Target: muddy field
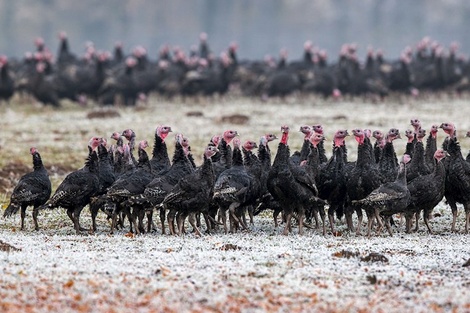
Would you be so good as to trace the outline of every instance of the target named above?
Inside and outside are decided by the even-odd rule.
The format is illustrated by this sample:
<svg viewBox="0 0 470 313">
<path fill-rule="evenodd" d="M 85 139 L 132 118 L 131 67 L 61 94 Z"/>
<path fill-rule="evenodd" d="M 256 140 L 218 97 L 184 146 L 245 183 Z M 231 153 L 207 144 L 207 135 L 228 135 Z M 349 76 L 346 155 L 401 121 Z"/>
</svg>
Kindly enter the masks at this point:
<svg viewBox="0 0 470 313">
<path fill-rule="evenodd" d="M 464 266 L 470 257 L 469 235 L 463 234 L 464 219 L 461 207 L 457 225 L 458 233 L 450 233 L 451 215 L 449 207 L 443 202 L 435 210 L 431 222 L 436 234 L 428 235 L 423 224 L 418 233 L 404 234 L 404 225 L 398 225 L 392 238 L 385 233 L 368 239 L 349 234 L 342 222 L 338 221 L 339 236 L 321 236 L 317 230 L 308 229 L 304 236 L 293 235 L 281 236 L 281 229 L 274 228 L 270 212 L 257 217 L 249 232 L 226 235 L 219 233 L 198 238 L 190 234 L 178 237 L 149 234 L 135 237 L 122 230 L 109 236 L 109 224 L 103 216 L 99 216 L 98 232 L 94 235 L 76 236 L 64 211 L 58 210 L 43 213 L 39 216 L 40 232 L 34 231 L 29 210 L 24 231 L 19 231 L 19 216 L 0 220 L 0 285 L 0 308 L 2 312 L 49 312 L 53 311 L 106 312 L 262 312 L 266 311 L 289 312 L 313 311 L 336 312 L 470 312 L 470 288 L 469 267 Z M 265 132 L 279 133 L 280 125 L 287 124 L 294 130 L 303 124 L 323 124 L 329 141 L 337 129 L 367 128 L 384 130 L 395 127 L 403 133 L 412 118 L 419 118 L 425 128 L 448 121 L 456 124 L 464 155 L 468 154 L 470 142 L 464 135 L 470 128 L 470 99 L 445 96 L 429 98 L 417 99 L 397 97 L 376 104 L 361 98 L 336 102 L 315 98 L 261 101 L 245 99 L 202 100 L 184 103 L 178 100 L 170 102 L 154 98 L 136 108 L 98 109 L 67 104 L 59 111 L 33 104 L 0 105 L 2 135 L 0 139 L 0 202 L 4 209 L 8 203 L 10 194 L 19 177 L 32 168 L 29 147 L 37 147 L 49 172 L 55 189 L 67 173 L 82 166 L 87 153 L 86 144 L 91 136 L 109 137 L 112 132 L 132 128 L 140 139 L 152 141 L 155 126 L 166 123 L 189 138 L 197 164 L 201 163 L 203 148 L 211 136 L 230 128 L 238 131 L 243 139 L 257 140 Z M 302 143 L 302 135 L 292 132 L 290 139 L 291 152 L 299 148 Z M 356 143 L 352 138 L 347 140 L 349 160 L 356 159 Z M 82 219 L 84 227 L 91 225 L 89 213 L 85 208 Z M 403 153 L 406 140 L 394 143 L 398 154 Z M 440 142 L 445 138 L 442 130 L 437 137 Z M 276 152 L 276 143 L 271 149 Z"/>
</svg>

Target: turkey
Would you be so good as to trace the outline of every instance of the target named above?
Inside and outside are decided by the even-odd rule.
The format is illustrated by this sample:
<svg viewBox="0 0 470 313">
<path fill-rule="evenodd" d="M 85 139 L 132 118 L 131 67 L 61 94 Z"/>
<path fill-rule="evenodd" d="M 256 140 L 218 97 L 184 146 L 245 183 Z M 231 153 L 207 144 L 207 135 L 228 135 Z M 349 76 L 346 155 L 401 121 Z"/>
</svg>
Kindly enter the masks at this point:
<svg viewBox="0 0 470 313">
<path fill-rule="evenodd" d="M 122 136 L 128 140 L 128 145 L 131 153 L 131 157 L 133 161 L 134 164 L 137 165 L 137 161 L 135 158 L 133 154 L 134 153 L 136 136 L 135 132 L 131 129 L 127 129 L 122 132 Z"/>
<path fill-rule="evenodd" d="M 382 183 L 388 182 L 392 182 L 396 179 L 399 165 L 394 146 L 393 141 L 401 138 L 399 130 L 395 128 L 391 128 L 387 134 L 385 139 L 386 141 L 382 152 L 382 156 L 379 162 L 379 171 L 382 176 Z"/>
<path fill-rule="evenodd" d="M 96 221 L 96 217 L 100 208 L 104 205 L 106 198 L 106 193 L 109 187 L 113 184 L 116 179 L 110 153 L 106 147 L 107 143 L 106 139 L 102 138 L 102 142 L 98 147 L 98 174 L 100 185 L 99 191 L 96 196 L 91 199 L 90 208 L 92 220 L 92 230 L 95 231 L 97 230 Z"/>
<path fill-rule="evenodd" d="M 327 201 L 329 205 L 328 215 L 330 224 L 330 227 L 333 234 L 335 233 L 334 226 L 334 213 L 342 212 L 346 199 L 346 162 L 347 156 L 346 151 L 345 140 L 346 136 L 349 136 L 347 130 L 339 130 L 335 133 L 334 138 L 333 153 L 327 163 L 321 164 L 317 182 L 320 198 Z"/>
<path fill-rule="evenodd" d="M 278 96 L 282 98 L 296 91 L 300 90 L 301 86 L 301 82 L 297 73 L 296 69 L 289 67 L 285 68 L 279 68 L 270 75 L 267 79 L 264 89 L 264 93 L 263 98 L 265 99 L 268 97 L 274 97 Z"/>
<path fill-rule="evenodd" d="M 52 77 L 46 76 L 46 65 L 43 61 L 36 64 L 36 68 L 35 72 L 31 78 L 30 85 L 29 87 L 34 97 L 40 102 L 46 105 L 49 104 L 56 108 L 60 107 L 59 98 L 55 83 L 52 79 Z"/>
<path fill-rule="evenodd" d="M 306 162 L 301 164 L 305 166 L 306 173 L 315 184 L 316 186 L 318 177 L 320 164 L 319 149 L 318 147 L 324 142 L 324 136 L 318 133 L 314 133 L 310 136 L 309 141 L 310 145 L 309 149 L 309 153 Z M 310 207 L 306 211 L 306 217 L 307 222 L 310 222 L 312 217 L 315 219 L 315 225 L 317 229 L 319 228 L 318 215 L 319 214 L 322 221 L 322 231 L 323 235 L 326 235 L 326 231 L 325 214 L 324 208 L 325 202 L 319 199 L 314 201 Z"/>
<path fill-rule="evenodd" d="M 44 205 L 49 198 L 51 193 L 51 182 L 47 171 L 43 164 L 41 156 L 36 148 L 32 147 L 30 150 L 33 160 L 33 171 L 22 176 L 13 191 L 10 199 L 10 203 L 4 213 L 4 217 L 9 217 L 17 213 L 21 208 L 21 230 L 24 230 L 24 222 L 26 210 L 28 206 L 34 206 L 33 217 L 35 226 L 35 230 L 39 230 L 37 218 L 37 208 L 42 205 Z"/>
<path fill-rule="evenodd" d="M 258 148 L 258 147 L 255 141 L 246 140 L 242 147 L 243 157 L 243 162 L 246 170 L 253 178 L 253 188 L 252 186 L 253 199 L 257 200 L 254 203 L 253 201 L 246 206 L 246 209 L 250 217 L 250 224 L 253 225 L 254 223 L 254 206 L 261 196 L 262 189 L 261 184 L 261 178 L 263 169 L 261 162 L 258 158 L 253 152 L 253 149 Z M 242 214 L 241 218 L 245 218 L 244 214 Z M 243 224 L 246 224 L 245 220 Z"/>
<path fill-rule="evenodd" d="M 11 72 L 7 57 L 2 55 L 1 57 L 0 55 L 0 101 L 4 100 L 4 101 L 8 102 L 11 98 L 13 95 L 15 91 L 15 81 L 14 83 L 12 72 Z"/>
<path fill-rule="evenodd" d="M 437 135 L 439 127 L 439 125 L 432 125 L 427 140 L 426 138 L 425 157 L 426 163 L 429 169 L 433 170 L 435 165 L 434 156 L 434 154 L 437 149 Z"/>
<path fill-rule="evenodd" d="M 382 156 L 383 151 L 385 144 L 385 137 L 382 131 L 378 130 L 374 130 L 376 131 L 373 131 L 372 135 L 376 140 L 376 141 L 373 148 L 374 150 L 374 157 L 375 163 L 379 163 L 380 160 Z"/>
<path fill-rule="evenodd" d="M 167 147 L 165 141 L 166 138 L 172 130 L 170 126 L 164 125 L 160 125 L 156 127 L 154 138 L 154 143 L 152 153 L 152 157 L 150 161 L 153 173 L 156 175 L 169 169 L 171 165 L 171 162 L 168 153 Z M 153 211 L 148 213 L 149 223 L 152 221 L 150 221 L 153 217 Z M 162 211 L 160 211 L 164 221 L 164 217 Z M 164 226 L 162 222 L 162 230 Z"/>
<path fill-rule="evenodd" d="M 269 172 L 271 168 L 271 153 L 268 143 L 278 138 L 273 134 L 266 134 L 260 138 L 260 142 L 258 146 L 258 158 L 261 163 L 261 170 L 262 168 L 260 179 L 260 197 L 256 208 L 254 214 L 255 216 L 259 214 L 262 210 L 270 209 L 274 211 L 273 214 L 274 223 L 276 228 L 278 227 L 278 222 L 277 218 L 282 209 L 278 202 L 275 200 L 269 192 L 267 187 L 267 183 Z"/>
<path fill-rule="evenodd" d="M 309 139 L 313 133 L 312 127 L 307 125 L 302 125 L 299 131 L 304 134 L 304 139 L 300 152 L 298 160 L 296 160 L 295 164 L 300 164 L 300 162 L 307 160 L 308 155 L 310 151 L 310 144 Z"/>
<path fill-rule="evenodd" d="M 358 144 L 357 160 L 352 170 L 349 174 L 346 184 L 348 200 L 348 203 L 366 198 L 371 192 L 380 186 L 381 180 L 380 173 L 373 157 L 373 148 L 368 137 L 366 136 L 364 131 L 360 129 L 354 129 L 352 132 Z M 362 209 L 350 205 L 346 205 L 345 214 L 349 230 L 354 230 L 352 223 L 352 213 L 355 208 L 358 218 L 358 223 L 356 231 L 358 235 L 361 233 L 362 219 Z M 370 220 L 374 217 L 368 214 L 368 219 Z M 370 211 L 366 211 L 366 213 L 370 213 Z"/>
<path fill-rule="evenodd" d="M 407 187 L 406 176 L 406 164 L 412 159 L 407 155 L 405 154 L 400 163 L 397 178 L 392 182 L 388 182 L 384 183 L 374 190 L 366 197 L 360 200 L 353 200 L 352 204 L 370 212 L 367 215 L 373 217 L 368 219 L 367 231 L 367 235 L 369 238 L 371 234 L 372 224 L 375 218 L 379 224 L 378 234 L 380 232 L 383 226 L 382 219 L 380 215 L 384 215 L 385 224 L 390 236 L 393 236 L 392 230 L 390 224 L 390 216 L 397 213 L 404 213 L 410 202 L 410 192 Z"/>
<path fill-rule="evenodd" d="M 409 155 L 412 157 L 414 150 L 414 146 L 416 142 L 415 133 L 414 134 L 412 130 L 407 129 L 406 131 L 405 129 L 405 137 L 407 137 L 407 141 L 405 149 L 405 153 Z"/>
<path fill-rule="evenodd" d="M 451 230 L 455 232 L 455 227 L 457 215 L 457 203 L 463 204 L 465 211 L 465 232 L 468 232 L 470 221 L 470 165 L 462 156 L 460 144 L 457 139 L 455 126 L 451 123 L 442 123 L 440 127 L 448 134 L 448 137 L 444 143 L 447 147 L 446 149 L 450 156 L 446 160 L 447 166 L 446 170 L 445 197 L 451 208 L 453 216 L 452 226 Z"/>
<path fill-rule="evenodd" d="M 209 231 L 210 218 L 207 214 L 208 205 L 213 196 L 213 189 L 215 181 L 215 175 L 213 171 L 211 158 L 216 154 L 217 148 L 210 145 L 206 147 L 204 154 L 204 161 L 201 167 L 194 172 L 180 179 L 170 192 L 166 195 L 161 204 L 165 208 L 170 210 L 177 210 L 178 214 L 177 218 L 178 232 L 172 228 L 173 224 L 169 224 L 171 234 L 182 233 L 182 228 L 185 217 L 189 215 L 189 221 L 197 235 L 201 235 L 200 231 L 195 222 L 195 213 L 203 212 L 206 219 L 206 223 Z"/>
<path fill-rule="evenodd" d="M 441 149 L 437 149 L 434 154 L 435 164 L 433 172 L 427 175 L 420 176 L 407 183 L 411 198 L 410 203 L 405 213 L 406 221 L 406 232 L 410 232 L 411 228 L 413 214 L 416 214 L 416 224 L 415 231 L 418 231 L 419 227 L 418 223 L 420 212 L 423 211 L 423 218 L 430 234 L 433 233 L 428 222 L 429 216 L 436 205 L 440 203 L 444 196 L 445 190 L 446 169 L 443 160 L 449 154 Z"/>
<path fill-rule="evenodd" d="M 79 220 L 81 212 L 85 206 L 89 204 L 92 197 L 98 193 L 100 188 L 98 164 L 98 157 L 95 149 L 101 144 L 101 138 L 93 137 L 90 141 L 88 146 L 89 150 L 89 154 L 84 166 L 84 167 L 69 174 L 65 178 L 58 187 L 53 195 L 45 204 L 38 208 L 38 210 L 46 208 L 50 209 L 60 207 L 66 209 L 68 216 L 74 224 L 74 228 L 77 234 L 85 230 L 85 229 L 80 226 L 80 221 Z"/>
<path fill-rule="evenodd" d="M 228 231 L 226 220 L 226 215 L 228 210 L 230 222 L 230 231 L 234 232 L 236 227 L 240 226 L 244 229 L 247 229 L 247 226 L 242 219 L 238 217 L 242 214 L 237 214 L 237 210 L 243 210 L 245 206 L 254 202 L 259 194 L 256 194 L 255 178 L 248 172 L 244 166 L 242 153 L 240 147 L 240 140 L 236 138 L 233 140 L 234 144 L 232 166 L 221 173 L 217 178 L 214 187 L 214 192 L 213 199 L 218 204 L 224 227 L 225 233 L 229 232 Z"/>
<path fill-rule="evenodd" d="M 98 92 L 100 104 L 111 105 L 115 104 L 116 96 L 122 97 L 122 103 L 126 106 L 135 106 L 139 92 L 136 79 L 136 70 L 137 60 L 133 57 L 128 57 L 125 62 L 125 67 L 116 72 L 112 77 L 107 77 L 102 83 Z"/>
<path fill-rule="evenodd" d="M 305 170 L 301 169 L 296 165 L 289 161 L 290 157 L 290 150 L 288 144 L 289 126 L 281 126 L 282 136 L 273 164 L 269 172 L 267 184 L 269 191 L 273 197 L 282 207 L 286 223 L 283 233 L 286 236 L 291 230 L 291 220 L 295 214 L 299 224 L 299 234 L 303 234 L 303 222 L 306 207 L 312 205 L 313 202 L 317 200 L 315 192 L 317 190 L 313 178 L 305 174 Z M 304 176 L 301 178 L 297 175 L 303 170 Z"/>
<path fill-rule="evenodd" d="M 232 166 L 232 149 L 230 145 L 231 141 L 237 136 L 238 136 L 238 132 L 233 130 L 226 130 L 223 134 L 219 141 L 217 145 L 219 152 L 216 154 L 213 166 L 215 171 L 216 177 L 217 177 L 224 171 Z"/>
<path fill-rule="evenodd" d="M 207 41 L 208 37 L 207 33 L 203 32 L 201 34 L 200 32 L 199 38 L 200 42 L 199 43 L 199 57 L 204 59 L 208 59 L 211 52 Z"/>
<path fill-rule="evenodd" d="M 324 146 L 324 139 L 325 141 L 324 137 L 322 141 L 318 143 L 317 147 L 319 155 L 319 160 L 320 164 L 326 163 L 328 160 Z M 322 125 L 318 124 L 312 126 L 312 130 L 316 133 L 324 136 L 324 131 Z"/>
<path fill-rule="evenodd" d="M 171 167 L 158 173 L 146 186 L 143 194 L 136 197 L 135 201 L 138 202 L 146 203 L 147 211 L 153 211 L 153 208 L 159 205 L 165 197 L 173 188 L 178 182 L 181 179 L 194 171 L 194 167 L 188 158 L 189 150 L 183 146 L 183 142 L 184 138 L 182 134 L 176 134 L 175 150 Z M 165 219 L 165 212 L 164 208 L 160 207 L 160 217 L 162 228 L 162 233 L 165 234 L 165 229 L 164 225 Z M 174 215 L 168 217 L 168 222 L 170 224 L 170 231 L 173 224 L 173 219 Z"/>
<path fill-rule="evenodd" d="M 407 181 L 409 182 L 418 177 L 422 175 L 426 175 L 432 172 L 432 171 L 428 166 L 425 159 L 425 150 L 423 140 L 426 134 L 424 129 L 420 129 L 415 135 L 415 140 L 413 154 L 411 161 L 408 166 L 407 171 Z"/>
<path fill-rule="evenodd" d="M 131 223 L 130 227 L 131 231 L 135 225 L 135 230 L 138 234 L 140 231 L 136 224 L 135 218 L 131 215 L 131 208 L 126 201 L 131 197 L 143 193 L 145 189 L 145 187 L 154 177 L 151 170 L 151 167 L 148 156 L 145 150 L 148 146 L 148 142 L 145 140 L 139 141 L 138 152 L 139 157 L 136 169 L 123 175 L 117 179 L 109 189 L 107 193 L 107 198 L 112 201 L 113 222 L 111 228 L 111 234 L 116 227 L 117 219 L 118 214 L 123 210 Z"/>
<path fill-rule="evenodd" d="M 57 56 L 57 64 L 59 68 L 62 68 L 69 64 L 74 64 L 77 60 L 76 56 L 72 53 L 70 52 L 68 39 L 67 34 L 63 31 L 62 30 L 59 34 L 59 38 L 60 42 L 59 48 Z"/>
<path fill-rule="evenodd" d="M 151 166 L 154 173 L 158 173 L 169 168 L 170 168 L 171 164 L 170 159 L 168 155 L 167 147 L 165 141 L 165 139 L 172 130 L 170 126 L 160 125 L 155 129 L 154 143 L 152 153 L 152 157 L 150 161 Z"/>
<path fill-rule="evenodd" d="M 213 165 L 214 172 L 217 179 L 221 173 L 232 166 L 232 149 L 230 144 L 235 137 L 238 136 L 238 132 L 233 130 L 225 130 L 222 136 L 216 135 L 212 137 L 209 144 L 216 146 L 218 148 L 218 152 L 212 157 Z M 219 206 L 213 198 L 210 205 L 209 215 L 214 218 L 215 218 L 219 210 Z M 219 214 L 219 222 L 221 217 Z"/>
</svg>

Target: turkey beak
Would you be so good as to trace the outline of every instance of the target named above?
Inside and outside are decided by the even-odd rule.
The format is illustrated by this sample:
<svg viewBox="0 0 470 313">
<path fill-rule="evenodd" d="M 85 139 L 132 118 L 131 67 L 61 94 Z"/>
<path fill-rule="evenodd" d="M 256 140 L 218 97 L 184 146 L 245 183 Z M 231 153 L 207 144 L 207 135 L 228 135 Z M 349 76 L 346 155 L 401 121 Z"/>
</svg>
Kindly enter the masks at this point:
<svg viewBox="0 0 470 313">
<path fill-rule="evenodd" d="M 399 132 L 396 138 L 397 139 L 402 139 L 402 138 Z"/>
<path fill-rule="evenodd" d="M 446 157 L 450 157 L 450 154 L 446 151 L 445 150 L 445 155 Z"/>
<path fill-rule="evenodd" d="M 258 148 L 258 146 L 255 142 L 253 148 Z"/>
</svg>

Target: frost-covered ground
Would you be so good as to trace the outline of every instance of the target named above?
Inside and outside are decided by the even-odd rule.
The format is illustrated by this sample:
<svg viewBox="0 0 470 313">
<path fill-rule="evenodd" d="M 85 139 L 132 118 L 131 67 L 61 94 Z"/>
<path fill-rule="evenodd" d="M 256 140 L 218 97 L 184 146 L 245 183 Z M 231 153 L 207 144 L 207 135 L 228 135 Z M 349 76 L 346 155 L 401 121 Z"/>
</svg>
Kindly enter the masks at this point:
<svg viewBox="0 0 470 313">
<path fill-rule="evenodd" d="M 316 230 L 308 230 L 304 236 L 295 235 L 282 236 L 279 229 L 274 228 L 270 216 L 257 217 L 251 231 L 225 235 L 220 233 L 199 238 L 191 234 L 179 237 L 157 234 L 150 234 L 134 237 L 121 231 L 112 236 L 108 235 L 108 225 L 102 220 L 97 235 L 77 236 L 62 211 L 48 212 L 39 219 L 50 228 L 36 232 L 32 230 L 30 218 L 27 231 L 21 232 L 15 229 L 20 221 L 18 217 L 1 224 L 0 239 L 22 251 L 0 252 L 0 286 L 0 309 L 4 312 L 28 311 L 43 312 L 59 311 L 104 312 L 265 312 L 303 312 L 307 311 L 356 312 L 470 312 L 470 268 L 462 266 L 470 256 L 469 235 L 448 232 L 451 214 L 444 204 L 434 212 L 440 214 L 431 221 L 437 235 L 428 235 L 423 226 L 417 234 L 403 234 L 403 227 L 396 229 L 393 238 L 385 234 L 368 238 L 351 235 L 343 231 L 341 236 L 321 236 Z M 89 216 L 86 211 L 83 218 L 85 226 L 90 224 Z M 376 258 L 366 259 L 372 253 L 381 254 Z M 463 220 L 460 215 L 459 229 L 463 230 Z"/>
<path fill-rule="evenodd" d="M 39 216 L 40 232 L 32 231 L 31 210 L 26 220 L 27 230 L 19 231 L 19 216 L 0 220 L 0 248 L 15 247 L 21 250 L 0 251 L 0 312 L 50 312 L 54 311 L 111 312 L 266 312 L 326 311 L 333 312 L 470 312 L 470 267 L 461 266 L 470 258 L 469 235 L 450 232 L 451 216 L 449 207 L 443 203 L 434 211 L 436 215 L 431 222 L 436 234 L 429 236 L 421 222 L 419 233 L 405 234 L 401 225 L 397 228 L 393 237 L 383 234 L 369 238 L 355 236 L 346 232 L 342 223 L 337 224 L 341 236 L 322 236 L 315 230 L 307 230 L 305 235 L 280 236 L 281 229 L 275 229 L 269 213 L 256 217 L 250 232 L 224 235 L 219 233 L 198 238 L 191 234 L 179 237 L 163 236 L 159 233 L 133 237 L 121 231 L 110 237 L 107 221 L 100 216 L 99 231 L 94 235 L 76 236 L 68 219 L 62 209 L 43 213 Z M 302 124 L 323 123 L 329 141 L 337 128 L 351 129 L 356 127 L 386 130 L 394 126 L 403 131 L 409 127 L 410 118 L 420 118 L 426 130 L 434 123 L 449 121 L 456 123 L 464 154 L 468 151 L 470 141 L 462 136 L 470 127 L 468 99 L 445 99 L 423 100 L 397 99 L 378 104 L 365 103 L 362 99 L 339 103 L 309 99 L 299 101 L 290 99 L 288 104 L 242 100 L 225 100 L 215 103 L 153 102 L 136 110 L 119 108 L 121 117 L 105 119 L 88 119 L 85 114 L 91 110 L 70 105 L 59 111 L 32 105 L 1 107 L 0 166 L 2 170 L 1 185 L 6 192 L 0 195 L 0 201 L 4 207 L 8 203 L 16 168 L 31 169 L 30 146 L 36 146 L 50 169 L 54 187 L 63 179 L 67 169 L 79 168 L 86 155 L 86 143 L 92 135 L 106 136 L 129 127 L 136 131 L 138 139 L 146 139 L 152 142 L 155 125 L 164 123 L 189 137 L 198 163 L 204 146 L 212 135 L 228 128 L 236 129 L 243 139 L 255 139 L 267 132 L 279 132 L 280 125 L 287 124 L 293 129 L 290 141 L 291 151 L 300 148 L 302 136 L 294 131 Z M 222 118 L 235 113 L 250 116 L 247 123 L 238 126 Z M 355 141 L 351 138 L 347 142 L 351 161 L 355 159 Z M 85 208 L 82 220 L 85 227 L 90 225 L 89 212 Z M 463 231 L 464 217 L 459 207 L 458 230 Z M 399 154 L 404 151 L 404 140 L 395 144 Z M 378 253 L 377 261 L 369 260 L 371 253 Z M 440 131 L 438 139 L 445 137 Z"/>
</svg>

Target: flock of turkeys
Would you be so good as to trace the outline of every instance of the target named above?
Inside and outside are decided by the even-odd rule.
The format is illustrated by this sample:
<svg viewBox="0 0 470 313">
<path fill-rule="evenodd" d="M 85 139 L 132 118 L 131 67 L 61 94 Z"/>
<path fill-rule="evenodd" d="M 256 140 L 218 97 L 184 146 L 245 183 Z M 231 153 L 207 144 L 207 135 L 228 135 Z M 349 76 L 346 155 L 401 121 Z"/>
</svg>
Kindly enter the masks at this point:
<svg viewBox="0 0 470 313">
<path fill-rule="evenodd" d="M 207 34 L 200 34 L 199 44 L 186 51 L 179 46 L 163 45 L 154 58 L 144 47 L 138 46 L 126 53 L 121 42 L 115 45 L 113 53 L 100 50 L 91 42 L 87 43 L 84 54 L 78 55 L 71 50 L 67 36 L 62 31 L 56 57 L 40 37 L 35 40 L 35 51 L 28 52 L 21 58 L 0 56 L 0 100 L 9 101 L 14 94 L 29 95 L 44 104 L 59 107 L 64 99 L 85 105 L 89 99 L 101 105 L 119 104 L 133 106 L 139 100 L 145 101 L 150 94 L 156 94 L 167 99 L 177 96 L 181 98 L 230 94 L 265 99 L 293 94 L 307 95 L 312 94 L 328 97 L 335 97 L 364 95 L 379 99 L 391 94 L 404 94 L 417 97 L 421 92 L 445 92 L 456 94 L 470 90 L 470 63 L 460 51 L 457 43 L 453 43 L 447 47 L 426 36 L 413 46 L 405 47 L 400 55 L 394 58 L 386 57 L 383 51 L 369 48 L 365 59 L 360 61 L 357 44 L 344 44 L 339 52 L 337 60 L 331 60 L 326 51 L 307 40 L 300 58 L 289 60 L 287 51 L 282 49 L 278 58 L 267 56 L 263 59 L 239 59 L 237 44 L 233 43 L 219 56 L 211 50 Z"/>
<path fill-rule="evenodd" d="M 331 157 L 326 157 L 324 132 L 321 125 L 299 127 L 305 138 L 301 150 L 291 154 L 288 142 L 291 129 L 282 125 L 280 134 L 265 134 L 257 142 L 249 140 L 241 142 L 236 131 L 228 130 L 211 138 L 204 151 L 203 163 L 197 166 L 192 155 L 188 138 L 180 134 L 175 134 L 175 149 L 171 161 L 165 144 L 172 129 L 168 126 L 157 126 L 151 156 L 146 151 L 150 144 L 144 139 L 136 143 L 136 134 L 130 129 L 112 134 L 113 144 L 109 145 L 105 138 L 92 137 L 88 145 L 89 153 L 83 167 L 67 175 L 51 196 L 51 183 L 38 150 L 31 147 L 34 170 L 22 177 L 12 193 L 10 202 L 4 213 L 5 218 L 21 211 L 21 229 L 24 229 L 24 220 L 27 207 L 32 205 L 35 228 L 39 229 L 37 218 L 39 212 L 45 209 L 64 208 L 77 234 L 85 230 L 80 223 L 80 214 L 85 206 L 89 206 L 92 219 L 92 232 L 97 230 L 96 217 L 101 210 L 111 221 L 111 233 L 125 226 L 127 218 L 131 232 L 138 233 L 157 231 L 152 214 L 159 212 L 161 233 L 178 234 L 184 234 L 186 217 L 196 235 L 201 235 L 201 215 L 205 222 L 205 232 L 217 232 L 222 226 L 225 233 L 249 229 L 254 222 L 254 216 L 265 210 L 272 210 L 276 228 L 280 212 L 284 226 L 283 234 L 287 235 L 295 224 L 302 235 L 304 226 L 318 229 L 323 235 L 327 234 L 326 211 L 331 233 L 335 234 L 335 217 L 345 221 L 349 231 L 362 234 L 364 211 L 367 216 L 367 236 L 375 226 L 379 234 L 385 225 L 391 236 L 395 213 L 405 217 L 407 233 L 418 229 L 421 212 L 428 231 L 432 233 L 429 219 L 434 208 L 445 198 L 453 213 L 451 231 L 456 231 L 457 204 L 462 204 L 465 210 L 465 232 L 468 232 L 470 219 L 470 164 L 462 155 L 455 127 L 451 122 L 432 126 L 428 135 L 417 118 L 410 121 L 414 129 L 404 132 L 407 139 L 405 155 L 398 160 L 393 143 L 402 136 L 396 127 L 384 133 L 367 129 L 337 130 L 334 135 Z M 346 140 L 348 136 L 353 136 L 358 146 L 356 162 L 348 162 Z M 278 147 L 273 161 L 269 143 L 279 139 Z M 447 135 L 438 148 L 437 134 L 440 127 Z M 355 212 L 357 217 L 355 226 L 353 216 Z"/>
</svg>

